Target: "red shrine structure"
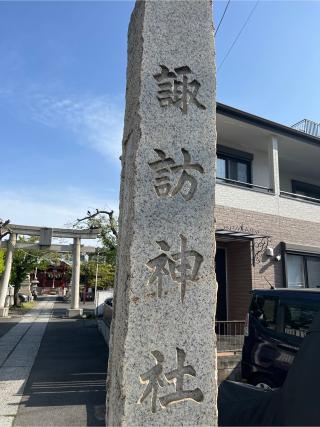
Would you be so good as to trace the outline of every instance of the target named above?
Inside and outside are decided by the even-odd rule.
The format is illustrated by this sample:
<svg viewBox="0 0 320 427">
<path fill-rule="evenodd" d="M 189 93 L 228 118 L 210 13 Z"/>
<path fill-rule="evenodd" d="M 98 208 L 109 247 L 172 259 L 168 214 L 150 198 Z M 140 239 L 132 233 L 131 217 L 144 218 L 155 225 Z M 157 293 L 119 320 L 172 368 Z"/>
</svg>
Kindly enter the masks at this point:
<svg viewBox="0 0 320 427">
<path fill-rule="evenodd" d="M 36 274 L 32 273 L 30 274 L 31 282 L 36 283 L 37 281 L 37 286 L 40 291 L 49 291 L 53 290 L 56 291 L 61 290 L 68 289 L 71 279 L 71 271 L 70 267 L 67 263 L 62 261 L 59 265 L 51 265 L 45 270 L 38 270 Z"/>
</svg>

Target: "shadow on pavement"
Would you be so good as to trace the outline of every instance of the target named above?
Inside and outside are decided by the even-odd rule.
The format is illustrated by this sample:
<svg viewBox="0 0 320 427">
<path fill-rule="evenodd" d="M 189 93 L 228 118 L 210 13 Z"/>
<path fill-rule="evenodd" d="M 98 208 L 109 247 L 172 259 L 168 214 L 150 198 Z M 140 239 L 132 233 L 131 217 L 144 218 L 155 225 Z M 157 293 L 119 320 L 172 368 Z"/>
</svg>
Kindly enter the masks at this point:
<svg viewBox="0 0 320 427">
<path fill-rule="evenodd" d="M 8 319 L 4 318 L 0 320 L 0 338 L 10 331 L 10 329 L 14 327 L 19 321 L 21 319 Z"/>
<path fill-rule="evenodd" d="M 99 332 L 95 320 L 52 319 L 48 324 L 43 340 L 25 388 L 21 404 L 15 422 L 15 426 L 73 426 L 77 425 L 98 426 L 105 426 L 106 371 L 108 352 L 107 346 Z"/>
</svg>

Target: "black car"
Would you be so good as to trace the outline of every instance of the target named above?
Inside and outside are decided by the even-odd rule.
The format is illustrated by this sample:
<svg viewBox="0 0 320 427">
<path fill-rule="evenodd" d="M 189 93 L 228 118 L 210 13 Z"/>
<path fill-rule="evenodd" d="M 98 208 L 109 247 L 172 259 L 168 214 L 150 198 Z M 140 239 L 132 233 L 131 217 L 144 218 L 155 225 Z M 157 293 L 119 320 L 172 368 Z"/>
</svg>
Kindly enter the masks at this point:
<svg viewBox="0 0 320 427">
<path fill-rule="evenodd" d="M 246 321 L 245 336 L 242 354 L 242 378 L 250 384 L 266 388 L 280 387 L 285 379 L 288 371 L 294 360 L 296 354 L 316 314 L 320 309 L 320 291 L 316 289 L 289 289 L 259 290 L 252 290 L 252 299 Z"/>
</svg>

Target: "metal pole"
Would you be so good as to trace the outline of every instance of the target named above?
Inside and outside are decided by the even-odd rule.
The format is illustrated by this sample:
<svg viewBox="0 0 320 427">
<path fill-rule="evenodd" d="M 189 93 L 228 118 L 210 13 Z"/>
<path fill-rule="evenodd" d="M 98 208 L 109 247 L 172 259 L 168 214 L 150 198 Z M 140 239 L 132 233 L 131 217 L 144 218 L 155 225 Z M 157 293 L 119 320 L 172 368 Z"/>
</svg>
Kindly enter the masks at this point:
<svg viewBox="0 0 320 427">
<path fill-rule="evenodd" d="M 5 303 L 10 277 L 12 265 L 14 248 L 16 244 L 17 236 L 14 232 L 10 236 L 7 247 L 5 266 L 5 268 L 0 285 L 0 317 L 4 317 L 8 314 L 8 310 L 5 307 Z"/>
<path fill-rule="evenodd" d="M 95 278 L 95 313 L 97 316 L 97 302 L 98 304 L 97 295 L 97 287 L 98 277 L 99 261 L 99 251 L 97 254 L 96 275 Z"/>
</svg>

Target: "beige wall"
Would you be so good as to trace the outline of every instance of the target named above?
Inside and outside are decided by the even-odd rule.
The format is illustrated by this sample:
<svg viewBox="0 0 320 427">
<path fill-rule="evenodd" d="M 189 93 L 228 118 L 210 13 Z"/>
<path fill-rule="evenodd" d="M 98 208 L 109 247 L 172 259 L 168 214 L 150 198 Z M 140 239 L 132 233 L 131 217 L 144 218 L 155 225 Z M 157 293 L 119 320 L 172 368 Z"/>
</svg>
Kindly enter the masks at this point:
<svg viewBox="0 0 320 427">
<path fill-rule="evenodd" d="M 303 221 L 309 221 L 315 223 L 320 223 L 320 204 L 310 203 L 303 201 L 290 199 L 283 197 L 276 196 L 270 193 L 265 193 L 237 186 L 218 183 L 216 185 L 216 204 L 230 208 L 234 208 L 242 211 L 245 208 L 258 214 L 263 215 L 267 214 L 276 217 L 290 218 L 294 220 Z"/>
</svg>

